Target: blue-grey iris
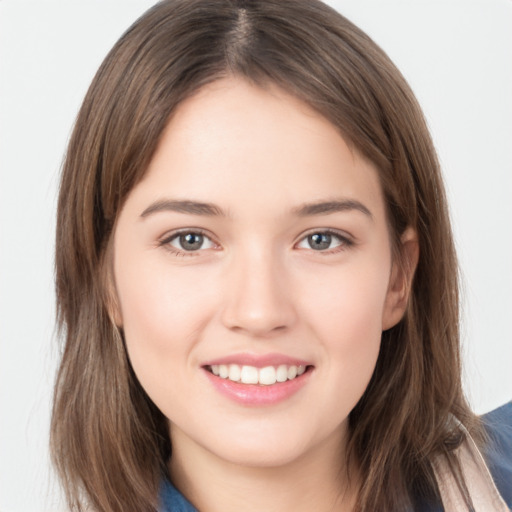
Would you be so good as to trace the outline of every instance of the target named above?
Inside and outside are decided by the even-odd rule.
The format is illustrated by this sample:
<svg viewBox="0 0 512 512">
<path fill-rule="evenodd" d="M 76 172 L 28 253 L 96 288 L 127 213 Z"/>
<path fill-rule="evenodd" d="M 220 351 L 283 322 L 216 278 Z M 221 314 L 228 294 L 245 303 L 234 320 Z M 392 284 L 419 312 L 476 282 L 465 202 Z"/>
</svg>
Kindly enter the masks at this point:
<svg viewBox="0 0 512 512">
<path fill-rule="evenodd" d="M 311 248 L 315 250 L 322 250 L 327 249 L 331 246 L 332 237 L 330 234 L 322 233 L 316 233 L 308 236 L 308 242 Z"/>
<path fill-rule="evenodd" d="M 202 247 L 204 240 L 203 235 L 196 233 L 188 233 L 179 236 L 179 241 L 181 246 L 184 250 L 193 251 L 198 250 Z"/>
</svg>

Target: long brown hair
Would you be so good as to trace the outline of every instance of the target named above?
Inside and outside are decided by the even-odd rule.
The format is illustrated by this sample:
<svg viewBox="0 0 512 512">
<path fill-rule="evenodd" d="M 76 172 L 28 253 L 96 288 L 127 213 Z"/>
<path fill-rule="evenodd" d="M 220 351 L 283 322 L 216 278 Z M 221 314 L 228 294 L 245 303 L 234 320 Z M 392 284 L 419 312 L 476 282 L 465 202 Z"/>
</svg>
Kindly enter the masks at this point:
<svg viewBox="0 0 512 512">
<path fill-rule="evenodd" d="M 366 392 L 350 415 L 349 454 L 357 459 L 363 475 L 357 510 L 398 511 L 413 507 L 413 496 L 437 495 L 430 462 L 440 453 L 450 457 L 450 448 L 461 440 L 452 418 L 456 417 L 473 433 L 479 428 L 463 397 L 459 348 L 457 267 L 446 202 L 438 161 L 421 110 L 405 80 L 382 50 L 364 33 L 331 8 L 315 0 L 168 0 L 159 3 L 142 16 L 115 45 L 96 74 L 78 116 L 65 159 L 59 196 L 56 247 L 56 282 L 59 325 L 65 341 L 55 391 L 51 433 L 52 454 L 72 509 L 81 511 L 86 503 L 98 511 L 139 512 L 156 509 L 159 484 L 166 475 L 166 464 L 171 452 L 167 421 L 142 389 L 131 368 L 121 335 L 109 317 L 109 248 L 116 218 L 130 190 L 141 180 L 175 106 L 207 83 L 234 74 L 263 87 L 270 81 L 304 101 L 337 126 L 345 139 L 377 166 L 386 200 L 388 220 L 395 245 L 396 258 L 400 258 L 399 239 L 406 227 L 412 226 L 418 233 L 420 255 L 407 310 L 402 321 L 384 333 L 376 369 Z"/>
</svg>

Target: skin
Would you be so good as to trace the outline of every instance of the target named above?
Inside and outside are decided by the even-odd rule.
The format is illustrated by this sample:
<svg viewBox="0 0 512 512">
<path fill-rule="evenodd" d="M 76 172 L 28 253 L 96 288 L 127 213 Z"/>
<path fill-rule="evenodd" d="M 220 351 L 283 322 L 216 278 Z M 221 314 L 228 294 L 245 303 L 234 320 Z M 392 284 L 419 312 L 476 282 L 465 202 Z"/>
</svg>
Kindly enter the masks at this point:
<svg viewBox="0 0 512 512">
<path fill-rule="evenodd" d="M 344 460 L 348 415 L 363 394 L 376 364 L 382 331 L 396 324 L 403 315 L 410 278 L 393 263 L 383 196 L 375 167 L 347 145 L 335 127 L 306 105 L 275 86 L 259 88 L 235 77 L 211 83 L 179 106 L 169 123 L 144 178 L 131 192 L 119 216 L 114 235 L 115 321 L 124 331 L 128 353 L 135 372 L 146 392 L 169 420 L 173 452 L 169 470 L 175 483 L 201 511 L 276 510 L 352 510 L 358 481 L 356 464 L 347 469 Z M 242 353 L 256 355 L 277 353 L 307 361 L 312 367 L 307 383 L 294 395 L 276 404 L 247 407 L 220 394 L 207 378 L 204 362 Z M 223 214 L 184 213 L 161 207 L 162 201 L 182 200 L 214 204 Z M 343 210 L 298 215 L 298 210 L 308 204 L 350 200 L 352 206 Z M 175 230 L 202 231 L 206 237 L 200 250 L 185 251 Z M 413 230 L 408 229 L 402 238 L 404 256 L 414 264 L 418 254 Z M 328 230 L 335 232 L 327 249 L 313 249 L 306 236 Z M 352 474 L 351 487 L 345 475 Z"/>
</svg>

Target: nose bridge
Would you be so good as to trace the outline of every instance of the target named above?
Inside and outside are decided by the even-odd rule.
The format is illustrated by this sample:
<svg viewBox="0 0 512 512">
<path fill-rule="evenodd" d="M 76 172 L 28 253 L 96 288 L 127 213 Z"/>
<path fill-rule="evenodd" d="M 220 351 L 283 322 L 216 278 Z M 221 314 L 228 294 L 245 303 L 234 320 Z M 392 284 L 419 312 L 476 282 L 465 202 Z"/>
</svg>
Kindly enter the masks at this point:
<svg viewBox="0 0 512 512">
<path fill-rule="evenodd" d="M 223 322 L 228 328 L 245 332 L 254 336 L 261 336 L 290 327 L 294 320 L 294 310 L 289 293 L 289 284 L 284 262 L 270 245 L 259 244 L 254 240 L 237 251 L 233 256 L 227 270 L 228 276 L 226 280 L 226 298 L 223 311 Z"/>
</svg>

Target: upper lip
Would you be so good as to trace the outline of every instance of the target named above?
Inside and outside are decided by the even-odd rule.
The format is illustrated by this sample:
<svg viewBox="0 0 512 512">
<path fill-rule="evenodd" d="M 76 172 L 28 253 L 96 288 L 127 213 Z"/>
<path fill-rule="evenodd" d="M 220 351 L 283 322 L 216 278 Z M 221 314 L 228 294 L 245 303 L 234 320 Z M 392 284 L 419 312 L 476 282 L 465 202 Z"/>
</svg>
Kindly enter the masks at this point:
<svg viewBox="0 0 512 512">
<path fill-rule="evenodd" d="M 234 354 L 209 360 L 203 364 L 203 366 L 222 365 L 236 364 L 242 366 L 252 366 L 257 368 L 261 368 L 269 366 L 278 366 L 282 365 L 293 366 L 309 366 L 312 364 L 305 360 L 277 353 L 261 354 L 261 355 L 249 353 L 242 353 L 240 354 Z"/>
</svg>

